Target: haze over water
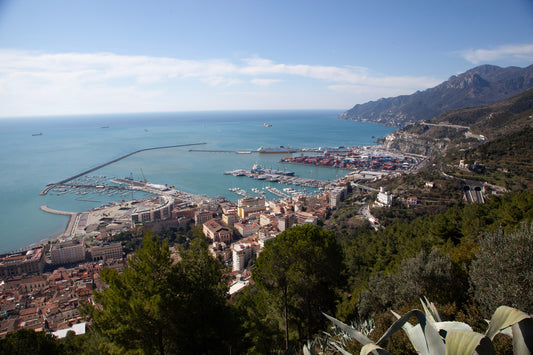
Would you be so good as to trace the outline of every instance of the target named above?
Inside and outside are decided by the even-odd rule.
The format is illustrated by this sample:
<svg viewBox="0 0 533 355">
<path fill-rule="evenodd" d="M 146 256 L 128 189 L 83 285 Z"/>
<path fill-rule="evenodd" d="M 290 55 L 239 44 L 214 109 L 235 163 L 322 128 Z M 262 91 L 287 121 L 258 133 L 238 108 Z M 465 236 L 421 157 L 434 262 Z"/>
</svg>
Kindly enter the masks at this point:
<svg viewBox="0 0 533 355">
<path fill-rule="evenodd" d="M 177 189 L 196 194 L 205 194 L 209 196 L 223 196 L 232 201 L 241 197 L 227 190 L 231 187 L 240 187 L 249 191 L 252 187 L 260 188 L 272 183 L 222 174 L 227 170 L 250 169 L 255 162 L 268 168 L 294 170 L 298 176 L 329 180 L 346 175 L 345 170 L 281 164 L 277 162 L 285 155 L 188 152 L 189 149 L 256 150 L 262 146 L 287 146 L 299 148 L 372 145 L 376 138 L 392 132 L 395 128 L 336 119 L 338 111 L 239 111 L 235 112 L 198 112 L 48 117 L 0 120 L 0 162 L 2 169 L 0 176 L 0 253 L 14 250 L 61 233 L 69 218 L 42 212 L 38 207 L 45 205 L 58 210 L 78 212 L 97 207 L 110 201 L 117 201 L 131 197 L 88 194 L 82 202 L 76 194 L 39 196 L 39 192 L 48 184 L 56 182 L 133 151 L 151 147 L 206 142 L 206 145 L 147 151 L 137 154 L 93 172 L 88 176 L 131 177 L 137 180 L 142 179 L 141 168 L 148 182 L 173 185 Z M 273 127 L 263 127 L 263 123 L 270 123 Z M 137 193 L 134 198 L 146 197 Z M 275 184 L 279 188 L 286 186 Z"/>
</svg>

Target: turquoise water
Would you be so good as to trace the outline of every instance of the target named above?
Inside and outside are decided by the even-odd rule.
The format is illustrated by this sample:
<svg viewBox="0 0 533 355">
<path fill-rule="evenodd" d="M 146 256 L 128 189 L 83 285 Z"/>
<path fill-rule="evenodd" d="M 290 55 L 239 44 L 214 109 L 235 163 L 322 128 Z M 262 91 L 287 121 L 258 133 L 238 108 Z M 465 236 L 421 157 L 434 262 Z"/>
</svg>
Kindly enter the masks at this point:
<svg viewBox="0 0 533 355">
<path fill-rule="evenodd" d="M 80 201 L 80 196 L 73 194 L 39 196 L 39 192 L 48 184 L 61 180 L 133 151 L 151 147 L 206 142 L 203 146 L 174 148 L 141 152 L 89 174 L 123 178 L 132 176 L 136 180 L 142 179 L 141 168 L 148 182 L 174 185 L 177 189 L 192 193 L 226 197 L 233 201 L 241 197 L 227 190 L 231 187 L 240 187 L 249 191 L 252 187 L 260 188 L 272 183 L 262 182 L 247 178 L 222 175 L 227 170 L 250 169 L 255 162 L 268 168 L 293 170 L 299 176 L 329 180 L 345 175 L 344 170 L 292 165 L 283 165 L 277 162 L 284 155 L 189 152 L 189 149 L 255 150 L 261 146 L 288 146 L 296 148 L 327 146 L 349 146 L 372 145 L 375 139 L 391 132 L 393 128 L 372 124 L 335 119 L 339 112 L 333 111 L 241 111 L 237 112 L 204 112 L 47 117 L 0 120 L 0 216 L 0 252 L 14 250 L 63 232 L 68 217 L 47 214 L 39 209 L 42 204 L 58 210 L 79 212 L 99 206 L 111 200 L 118 200 L 130 197 L 89 194 L 82 199 L 99 202 Z M 273 127 L 263 127 L 263 123 L 270 123 Z M 278 183 L 272 186 L 283 188 Z M 137 193 L 136 198 L 144 197 Z"/>
</svg>

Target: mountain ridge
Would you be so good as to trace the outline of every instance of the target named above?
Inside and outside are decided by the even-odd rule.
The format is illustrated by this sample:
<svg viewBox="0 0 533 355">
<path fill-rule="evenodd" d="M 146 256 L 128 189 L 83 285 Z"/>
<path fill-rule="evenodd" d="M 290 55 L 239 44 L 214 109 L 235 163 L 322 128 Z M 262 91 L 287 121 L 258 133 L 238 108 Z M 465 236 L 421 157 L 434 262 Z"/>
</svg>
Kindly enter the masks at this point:
<svg viewBox="0 0 533 355">
<path fill-rule="evenodd" d="M 444 154 L 449 147 L 454 147 L 460 149 L 470 149 L 482 143 L 492 141 L 533 127 L 533 88 L 510 98 L 487 105 L 450 110 L 430 120 L 421 121 L 408 125 L 393 132 L 385 137 L 382 142 L 387 149 L 397 150 L 407 153 L 413 153 L 425 155 Z"/>
<path fill-rule="evenodd" d="M 434 87 L 408 95 L 403 95 L 387 98 L 382 98 L 362 104 L 358 104 L 341 114 L 339 118 L 357 121 L 377 123 L 388 126 L 397 126 L 401 127 L 418 121 L 431 119 L 449 110 L 486 105 L 494 103 L 514 96 L 528 89 L 533 87 L 533 65 L 523 68 L 513 66 L 504 68 L 498 66 L 485 64 L 471 69 L 459 75 L 452 75 L 449 79 Z"/>
</svg>

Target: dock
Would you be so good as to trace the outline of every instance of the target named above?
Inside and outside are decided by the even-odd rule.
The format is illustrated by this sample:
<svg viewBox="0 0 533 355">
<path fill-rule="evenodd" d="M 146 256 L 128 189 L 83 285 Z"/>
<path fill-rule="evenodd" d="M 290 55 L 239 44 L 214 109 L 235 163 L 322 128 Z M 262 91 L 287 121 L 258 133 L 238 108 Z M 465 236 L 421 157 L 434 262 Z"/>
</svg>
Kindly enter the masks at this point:
<svg viewBox="0 0 533 355">
<path fill-rule="evenodd" d="M 55 187 L 63 186 L 68 182 L 73 180 L 109 165 L 124 159 L 135 154 L 147 151 L 154 150 L 174 148 L 181 147 L 193 146 L 198 145 L 204 145 L 207 143 L 193 143 L 189 144 L 175 145 L 154 147 L 141 149 L 134 151 L 104 163 L 72 176 L 55 183 L 49 184 L 40 192 L 40 195 L 46 195 L 49 191 Z"/>
<path fill-rule="evenodd" d="M 227 153 L 246 154 L 257 153 L 257 151 L 249 150 L 216 150 L 212 149 L 208 150 L 196 149 L 189 149 L 189 152 L 199 152 L 218 153 Z"/>
<path fill-rule="evenodd" d="M 286 184 L 290 184 L 307 187 L 316 188 L 324 188 L 332 183 L 331 181 L 327 181 L 315 179 L 300 177 L 296 176 L 262 172 L 258 173 L 251 170 L 238 169 L 233 171 L 228 171 L 223 174 L 227 175 L 240 176 L 244 176 L 258 180 L 262 180 L 270 182 L 276 182 Z"/>
</svg>

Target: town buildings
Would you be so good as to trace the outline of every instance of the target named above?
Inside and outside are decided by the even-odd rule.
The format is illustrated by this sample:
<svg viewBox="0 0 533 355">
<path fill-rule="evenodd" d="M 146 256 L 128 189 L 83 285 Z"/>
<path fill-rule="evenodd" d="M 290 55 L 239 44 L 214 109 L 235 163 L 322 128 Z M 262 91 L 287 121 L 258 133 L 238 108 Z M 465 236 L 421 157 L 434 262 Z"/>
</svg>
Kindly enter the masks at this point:
<svg viewBox="0 0 533 355">
<path fill-rule="evenodd" d="M 72 240 L 53 245 L 51 249 L 51 260 L 53 264 L 57 265 L 68 264 L 77 262 L 84 261 L 86 257 L 85 244 L 83 240 L 81 242 L 78 240 Z"/>
<path fill-rule="evenodd" d="M 0 277 L 5 277 L 13 275 L 40 273 L 44 270 L 45 265 L 44 250 L 43 246 L 38 248 L 32 249 L 23 252 L 13 253 L 0 256 Z"/>
<path fill-rule="evenodd" d="M 25 274 L 2 277 L 0 284 L 0 338 L 4 338 L 7 334 L 22 329 L 32 329 L 36 331 L 44 331 L 56 334 L 60 337 L 65 335 L 68 330 L 75 328 L 78 333 L 83 333 L 85 326 L 84 321 L 79 311 L 79 305 L 93 298 L 93 290 L 105 286 L 99 279 L 99 274 L 104 266 L 121 270 L 123 266 L 123 258 L 96 262 L 82 263 L 70 268 L 59 267 L 52 271 L 34 275 Z"/>
<path fill-rule="evenodd" d="M 203 231 L 204 235 L 210 239 L 215 242 L 220 242 L 228 244 L 233 240 L 233 231 L 227 227 L 223 226 L 220 222 L 214 219 L 211 219 L 203 224 Z"/>
<path fill-rule="evenodd" d="M 212 219 L 213 219 L 213 212 L 200 210 L 195 212 L 194 217 L 195 225 L 202 225 L 206 222 Z"/>
<path fill-rule="evenodd" d="M 249 215 L 253 213 L 266 211 L 266 206 L 265 202 L 266 202 L 265 198 L 253 197 L 244 197 L 246 198 L 239 199 L 237 209 L 239 218 L 245 218 Z"/>
<path fill-rule="evenodd" d="M 235 222 L 234 227 L 241 238 L 245 238 L 254 235 L 259 231 L 260 227 L 260 226 L 255 223 L 236 223 Z"/>
<path fill-rule="evenodd" d="M 92 235 L 82 238 L 49 245 L 51 272 L 44 272 L 46 264 L 46 248 L 42 247 L 27 251 L 0 256 L 0 338 L 21 328 L 52 332 L 59 335 L 65 334 L 67 329 L 82 329 L 83 320 L 78 311 L 78 305 L 92 298 L 93 290 L 105 287 L 98 276 L 104 266 L 122 269 L 124 261 L 121 243 L 90 242 Z M 344 197 L 345 190 L 335 188 L 317 196 L 292 196 L 271 202 L 259 197 L 245 197 L 235 202 L 225 201 L 194 203 L 182 203 L 168 196 L 157 197 L 136 205 L 132 210 L 131 218 L 132 226 L 149 223 L 151 227 L 178 220 L 180 225 L 191 223 L 201 225 L 204 235 L 213 241 L 211 250 L 237 274 L 240 282 L 246 283 L 251 273 L 246 269 L 268 242 L 293 225 L 309 223 L 317 224 L 319 220 L 325 216 L 332 205 L 336 206 Z M 99 218 L 105 217 L 105 208 L 101 209 Z"/>
<path fill-rule="evenodd" d="M 150 222 L 162 220 L 170 218 L 174 207 L 174 199 L 172 196 L 164 195 L 160 195 L 160 196 L 144 201 L 136 206 L 131 215 L 133 225 L 140 223 Z"/>
<path fill-rule="evenodd" d="M 109 244 L 94 245 L 90 247 L 88 253 L 92 261 L 106 260 L 111 259 L 118 259 L 122 258 L 122 247 L 121 243 L 113 243 Z"/>
<path fill-rule="evenodd" d="M 246 243 L 242 243 L 236 243 L 232 245 L 232 260 L 233 258 L 232 267 L 232 271 L 242 272 L 247 264 L 255 254 L 256 257 L 261 248 L 260 244 L 256 242 L 250 242 Z"/>
</svg>

